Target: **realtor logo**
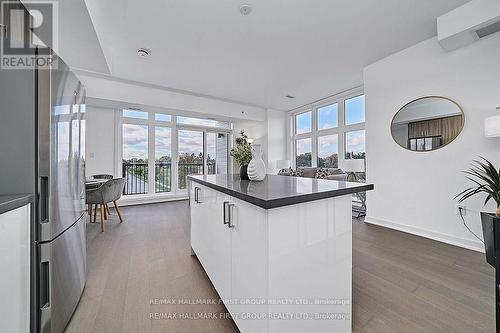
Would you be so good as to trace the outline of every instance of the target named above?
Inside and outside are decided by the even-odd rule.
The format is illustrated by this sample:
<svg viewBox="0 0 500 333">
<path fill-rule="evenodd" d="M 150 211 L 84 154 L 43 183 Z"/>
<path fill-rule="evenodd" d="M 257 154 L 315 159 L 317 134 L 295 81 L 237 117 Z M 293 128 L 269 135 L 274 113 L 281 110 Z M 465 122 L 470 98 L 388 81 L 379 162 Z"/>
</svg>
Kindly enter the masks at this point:
<svg viewBox="0 0 500 333">
<path fill-rule="evenodd" d="M 58 36 L 57 29 L 57 15 L 58 3 L 54 1 L 39 1 L 37 0 L 20 2 L 16 1 L 1 0 L 2 36 L 0 62 L 0 69 L 32 69 L 36 66 L 42 69 L 47 69 L 56 65 L 52 58 L 50 49 L 57 49 Z"/>
</svg>

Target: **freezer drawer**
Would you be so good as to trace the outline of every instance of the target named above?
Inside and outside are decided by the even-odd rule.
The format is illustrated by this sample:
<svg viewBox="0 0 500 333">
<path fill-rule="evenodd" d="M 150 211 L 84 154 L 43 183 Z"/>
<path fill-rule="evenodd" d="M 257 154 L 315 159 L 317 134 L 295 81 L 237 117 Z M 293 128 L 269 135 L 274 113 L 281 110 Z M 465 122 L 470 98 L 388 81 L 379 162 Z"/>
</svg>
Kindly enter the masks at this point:
<svg viewBox="0 0 500 333">
<path fill-rule="evenodd" d="M 85 219 L 81 218 L 74 225 L 52 241 L 40 245 L 40 258 L 39 269 L 40 283 L 39 290 L 40 300 L 39 304 L 40 308 L 40 325 L 42 333 L 58 333 L 63 331 L 77 306 L 84 288 L 86 279 L 86 252 Z"/>
</svg>

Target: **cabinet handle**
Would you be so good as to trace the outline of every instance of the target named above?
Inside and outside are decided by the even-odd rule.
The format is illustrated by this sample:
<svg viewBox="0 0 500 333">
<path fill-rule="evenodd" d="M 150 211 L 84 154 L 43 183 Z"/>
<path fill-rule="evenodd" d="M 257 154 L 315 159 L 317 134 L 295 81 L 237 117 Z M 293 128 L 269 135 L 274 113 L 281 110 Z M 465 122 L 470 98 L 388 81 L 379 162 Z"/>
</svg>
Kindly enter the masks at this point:
<svg viewBox="0 0 500 333">
<path fill-rule="evenodd" d="M 230 203 L 226 201 L 224 202 L 223 203 L 223 224 L 228 224 L 229 222 L 228 217 L 229 215 L 227 211 L 227 208 L 229 204 Z"/>
<path fill-rule="evenodd" d="M 229 228 L 233 228 L 237 225 L 232 221 L 232 208 L 236 205 L 233 203 L 229 203 L 227 204 L 228 210 L 228 226 Z"/>
<path fill-rule="evenodd" d="M 196 203 L 200 203 L 199 200 L 199 192 L 197 192 L 201 189 L 197 187 L 195 187 L 194 191 L 195 191 L 194 195 L 194 199 Z"/>
</svg>

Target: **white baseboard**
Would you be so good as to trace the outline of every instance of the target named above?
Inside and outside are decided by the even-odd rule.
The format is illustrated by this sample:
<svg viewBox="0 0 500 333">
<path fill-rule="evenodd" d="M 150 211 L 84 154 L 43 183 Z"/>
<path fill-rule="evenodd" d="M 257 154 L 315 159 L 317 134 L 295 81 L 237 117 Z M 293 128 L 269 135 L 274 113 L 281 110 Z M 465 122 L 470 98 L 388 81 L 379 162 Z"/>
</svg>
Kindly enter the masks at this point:
<svg viewBox="0 0 500 333">
<path fill-rule="evenodd" d="M 480 252 L 485 252 L 483 244 L 479 241 L 475 241 L 464 239 L 433 231 L 423 229 L 411 226 L 403 225 L 383 219 L 366 216 L 365 218 L 365 222 L 371 224 L 381 226 L 415 235 L 434 240 L 456 246 Z"/>
</svg>

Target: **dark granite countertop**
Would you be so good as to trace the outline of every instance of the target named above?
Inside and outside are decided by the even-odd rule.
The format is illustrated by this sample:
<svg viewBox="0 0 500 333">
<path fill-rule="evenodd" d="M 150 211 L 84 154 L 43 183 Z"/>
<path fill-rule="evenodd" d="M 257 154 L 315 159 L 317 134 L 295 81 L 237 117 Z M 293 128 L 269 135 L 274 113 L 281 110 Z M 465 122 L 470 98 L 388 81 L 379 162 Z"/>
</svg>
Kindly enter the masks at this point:
<svg viewBox="0 0 500 333">
<path fill-rule="evenodd" d="M 30 194 L 14 194 L 12 195 L 0 195 L 0 214 L 7 212 L 26 205 L 33 202 L 34 195 Z"/>
<path fill-rule="evenodd" d="M 306 178 L 272 175 L 267 175 L 263 181 L 259 182 L 240 180 L 239 175 L 189 175 L 188 179 L 250 203 L 266 209 L 274 208 L 317 200 L 333 197 L 347 195 L 354 193 L 367 191 L 375 189 L 373 184 L 368 184 Z"/>
</svg>

